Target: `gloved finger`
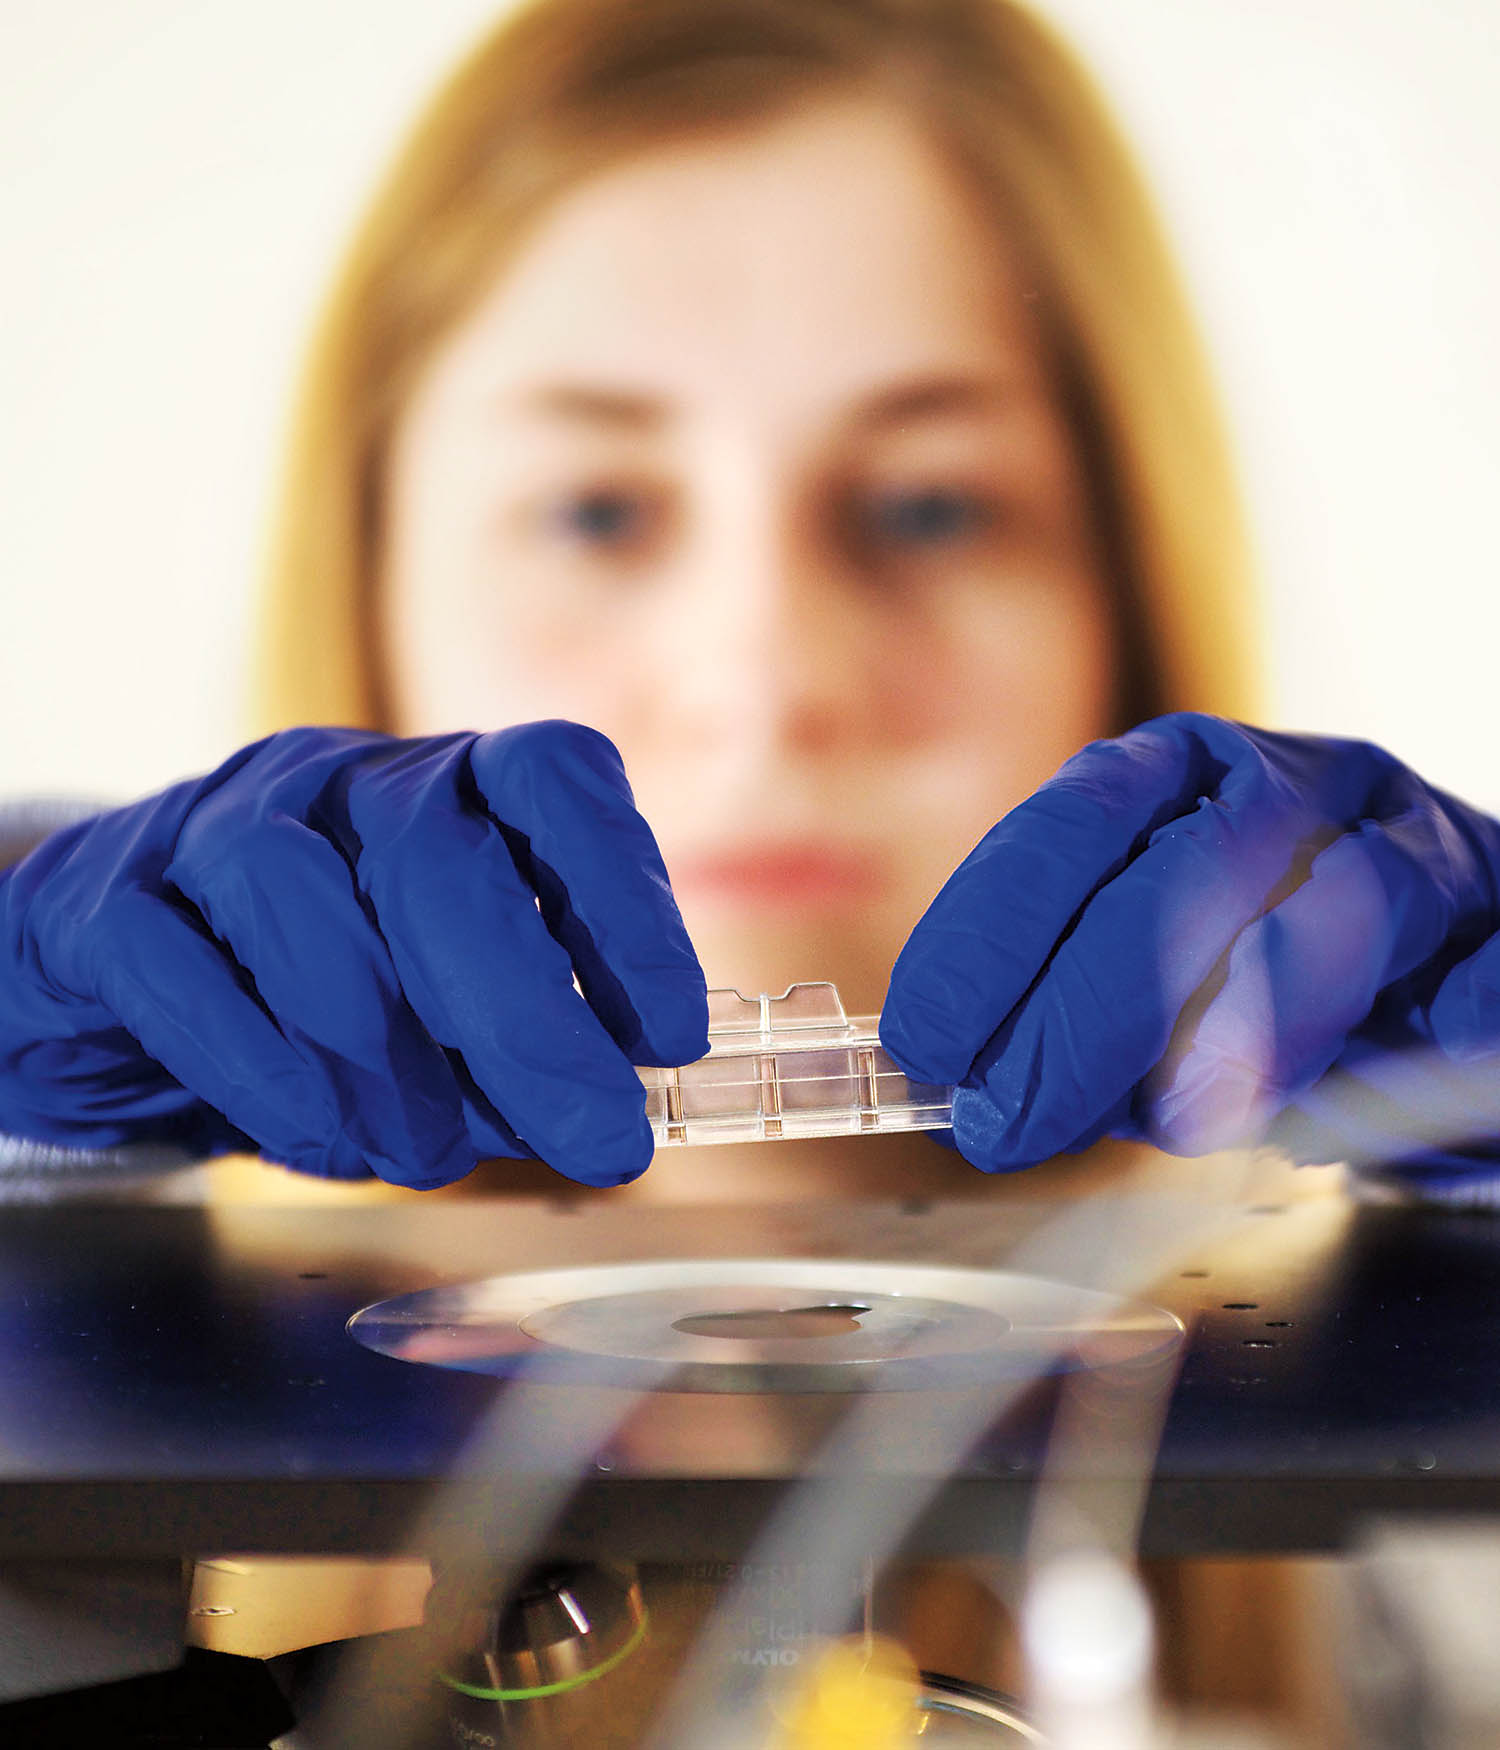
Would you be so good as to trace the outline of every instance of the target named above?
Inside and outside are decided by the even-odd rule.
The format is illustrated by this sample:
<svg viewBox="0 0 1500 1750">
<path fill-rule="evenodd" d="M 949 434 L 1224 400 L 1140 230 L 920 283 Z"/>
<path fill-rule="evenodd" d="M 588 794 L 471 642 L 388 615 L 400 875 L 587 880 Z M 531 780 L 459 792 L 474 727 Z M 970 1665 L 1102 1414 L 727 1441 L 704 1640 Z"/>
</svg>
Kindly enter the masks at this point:
<svg viewBox="0 0 1500 1750">
<path fill-rule="evenodd" d="M 386 946 L 361 907 L 350 866 L 331 843 L 296 819 L 267 810 L 258 814 L 201 812 L 186 826 L 164 877 L 196 907 L 242 966 L 286 1039 L 322 1080 L 344 1135 L 380 1177 L 419 1189 L 449 1183 L 469 1173 L 477 1160 L 465 1131 L 459 1093 L 445 1056 L 407 1004 Z"/>
<path fill-rule="evenodd" d="M 1113 1001 L 1119 975 L 1133 958 L 1146 976 L 1132 1000 L 1143 1002 L 1163 967 L 1163 925 L 1192 933 L 1180 970 L 1188 977 L 1202 977 L 1204 951 L 1218 952 L 1282 879 L 1326 812 L 1357 817 L 1370 786 L 1386 774 L 1391 762 L 1376 751 L 1341 743 L 1332 781 L 1297 772 L 1297 749 L 1273 766 L 1252 732 L 1214 718 L 1183 714 L 1086 748 L 995 827 L 960 866 L 916 927 L 896 963 L 882 1020 L 881 1041 L 909 1076 L 937 1083 L 960 1082 L 1045 968 L 1049 985 L 1058 976 L 1054 953 L 1096 899 L 1134 868 L 1136 877 L 1106 906 L 1107 929 L 1122 928 L 1136 938 L 1118 953 L 1107 939 L 1094 966 L 1080 960 L 1061 974 L 1045 1036 L 1067 1076 L 1074 1051 L 1083 1050 L 1082 1070 L 1092 1070 L 1093 1014 Z M 1228 880 L 1231 929 L 1191 887 L 1206 874 Z M 1059 1011 L 1074 998 L 1084 1002 L 1084 1026 L 1075 1040 L 1059 1031 Z M 1158 1035 L 1166 1004 L 1149 1003 L 1152 1037 Z"/>
<path fill-rule="evenodd" d="M 537 1159 L 536 1151 L 523 1141 L 470 1075 L 460 1055 L 455 1051 L 449 1054 L 463 1097 L 465 1125 L 472 1144 L 480 1160 L 496 1158 Z"/>
<path fill-rule="evenodd" d="M 362 844 L 357 871 L 388 941 L 403 987 L 432 1036 L 455 1053 L 494 1111 L 529 1149 L 567 1177 L 597 1185 L 620 1184 L 644 1171 L 653 1153 L 643 1087 L 629 1060 L 573 984 L 573 962 L 539 915 L 536 893 L 518 870 L 509 847 L 486 814 L 466 801 L 469 769 L 462 746 L 438 758 L 403 758 L 361 775 L 348 797 L 350 823 Z M 546 777 L 534 775 L 535 806 L 547 806 Z M 476 1103 L 469 1120 L 490 1116 Z M 595 826 L 595 837 L 608 838 L 608 826 Z"/>
<path fill-rule="evenodd" d="M 955 1087 L 953 1099 L 953 1139 L 959 1152 L 982 1171 L 993 1173 L 1014 1171 L 1047 1157 L 1018 1158 L 1012 1119 L 990 1097 L 983 1085 Z M 1073 1134 L 1066 1142 L 1050 1150 L 1050 1154 L 1080 1152 L 1105 1136 L 1140 1139 L 1131 1116 L 1131 1098 L 1127 1093 L 1111 1107 L 1097 1112 L 1091 1124 Z"/>
<path fill-rule="evenodd" d="M 1153 1080 L 1140 1112 L 1147 1138 L 1173 1153 L 1198 1154 L 1252 1139 L 1288 1100 L 1320 1078 L 1345 1050 L 1350 1034 L 1366 1020 L 1383 990 L 1427 961 L 1458 929 L 1474 927 L 1473 900 L 1485 888 L 1472 851 L 1428 802 L 1388 822 L 1366 821 L 1318 855 L 1304 884 L 1242 932 L 1231 951 L 1227 976 L 1191 1032 Z"/>
<path fill-rule="evenodd" d="M 150 1059 L 238 1129 L 288 1162 L 324 1175 L 347 1176 L 353 1165 L 338 1148 L 338 1119 L 319 1080 L 243 986 L 223 950 L 171 904 L 137 887 L 118 889 L 103 902 L 90 922 L 92 982 L 98 1001 L 120 1021 Z"/>
<path fill-rule="evenodd" d="M 682 1065 L 706 1054 L 708 1015 L 705 977 L 682 922 L 655 839 L 635 805 L 619 754 L 605 736 L 575 723 L 530 724 L 478 738 L 470 748 L 469 767 L 475 785 L 504 836 L 519 869 L 534 889 L 549 930 L 568 952 L 585 997 L 627 1059 L 641 1065 Z"/>
<path fill-rule="evenodd" d="M 1445 977 L 1430 1008 L 1429 1021 L 1435 1041 L 1450 1058 L 1462 1064 L 1492 1057 L 1500 1050 L 1500 935 L 1493 935 L 1473 953 L 1452 968 Z"/>
</svg>

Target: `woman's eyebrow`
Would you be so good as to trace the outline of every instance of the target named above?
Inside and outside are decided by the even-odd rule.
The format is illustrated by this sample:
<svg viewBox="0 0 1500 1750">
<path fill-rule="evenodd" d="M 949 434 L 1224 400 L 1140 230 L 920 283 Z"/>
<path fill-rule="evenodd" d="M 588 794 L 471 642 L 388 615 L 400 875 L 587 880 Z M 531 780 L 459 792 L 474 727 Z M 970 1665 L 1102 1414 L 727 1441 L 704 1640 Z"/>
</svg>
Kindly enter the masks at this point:
<svg viewBox="0 0 1500 1750">
<path fill-rule="evenodd" d="M 933 373 L 890 384 L 857 402 L 844 422 L 860 433 L 909 424 L 921 419 L 990 413 L 1014 400 L 1015 384 L 1003 377 L 962 373 Z M 671 400 L 644 392 L 593 384 L 559 381 L 534 385 L 506 398 L 505 406 L 526 416 L 640 435 L 659 432 L 671 423 L 679 410 Z"/>
<path fill-rule="evenodd" d="M 657 431 L 671 421 L 674 410 L 670 402 L 646 393 L 585 384 L 559 382 L 537 385 L 505 399 L 507 407 L 525 414 L 572 424 L 582 424 L 635 433 Z"/>
<path fill-rule="evenodd" d="M 921 419 L 993 412 L 1015 399 L 1015 385 L 1004 378 L 963 374 L 936 374 L 920 377 L 885 388 L 860 402 L 850 414 L 849 425 L 863 431 L 908 424 Z"/>
</svg>

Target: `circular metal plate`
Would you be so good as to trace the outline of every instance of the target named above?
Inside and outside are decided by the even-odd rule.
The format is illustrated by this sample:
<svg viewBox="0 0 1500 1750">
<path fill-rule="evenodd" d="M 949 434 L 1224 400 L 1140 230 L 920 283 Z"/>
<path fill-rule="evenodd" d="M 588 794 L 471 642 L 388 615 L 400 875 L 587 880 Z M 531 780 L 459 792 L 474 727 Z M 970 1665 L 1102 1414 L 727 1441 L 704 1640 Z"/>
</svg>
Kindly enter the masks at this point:
<svg viewBox="0 0 1500 1750">
<path fill-rule="evenodd" d="M 352 1316 L 347 1329 L 365 1347 L 401 1360 L 494 1375 L 648 1390 L 768 1393 L 922 1389 L 1153 1360 L 1174 1348 L 1183 1331 L 1176 1317 L 1156 1307 L 1019 1273 L 844 1260 L 668 1260 L 555 1269 L 421 1291 L 368 1306 Z"/>
<path fill-rule="evenodd" d="M 1042 1745 L 1042 1735 L 1026 1720 L 1006 1696 L 957 1680 L 924 1672 L 922 1691 L 918 1701 L 919 1721 L 915 1735 L 921 1738 L 924 1748 L 972 1746 L 977 1750 L 999 1750 L 1000 1746 Z"/>
</svg>

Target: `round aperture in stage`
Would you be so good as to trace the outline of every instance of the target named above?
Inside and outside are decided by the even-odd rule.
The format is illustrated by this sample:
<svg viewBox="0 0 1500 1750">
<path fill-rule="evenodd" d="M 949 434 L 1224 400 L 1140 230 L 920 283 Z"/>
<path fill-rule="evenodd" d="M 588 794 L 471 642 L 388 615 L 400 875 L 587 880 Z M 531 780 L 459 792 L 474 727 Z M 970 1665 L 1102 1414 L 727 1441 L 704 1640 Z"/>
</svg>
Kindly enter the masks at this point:
<svg viewBox="0 0 1500 1750">
<path fill-rule="evenodd" d="M 363 1308 L 347 1329 L 364 1346 L 395 1359 L 498 1376 L 648 1390 L 760 1393 L 930 1389 L 1074 1370 L 1151 1362 L 1173 1351 L 1183 1332 L 1178 1319 L 1157 1307 L 1020 1273 L 850 1260 L 676 1259 L 528 1272 L 412 1293 Z"/>
</svg>

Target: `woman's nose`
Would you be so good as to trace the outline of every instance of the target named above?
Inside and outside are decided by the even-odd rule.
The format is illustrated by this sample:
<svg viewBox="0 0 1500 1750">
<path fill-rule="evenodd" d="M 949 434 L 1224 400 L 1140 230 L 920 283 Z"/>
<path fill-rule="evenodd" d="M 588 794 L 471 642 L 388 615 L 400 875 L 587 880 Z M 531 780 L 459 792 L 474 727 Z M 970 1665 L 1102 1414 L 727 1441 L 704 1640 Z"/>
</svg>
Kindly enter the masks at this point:
<svg viewBox="0 0 1500 1750">
<path fill-rule="evenodd" d="M 815 753 L 867 735 L 867 720 L 878 707 L 881 638 L 869 605 L 840 570 L 835 553 L 822 551 L 809 531 L 780 526 L 740 531 L 738 540 L 705 543 L 678 598 L 676 641 L 679 658 L 668 686 L 682 729 L 691 734 Z"/>
</svg>

